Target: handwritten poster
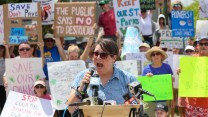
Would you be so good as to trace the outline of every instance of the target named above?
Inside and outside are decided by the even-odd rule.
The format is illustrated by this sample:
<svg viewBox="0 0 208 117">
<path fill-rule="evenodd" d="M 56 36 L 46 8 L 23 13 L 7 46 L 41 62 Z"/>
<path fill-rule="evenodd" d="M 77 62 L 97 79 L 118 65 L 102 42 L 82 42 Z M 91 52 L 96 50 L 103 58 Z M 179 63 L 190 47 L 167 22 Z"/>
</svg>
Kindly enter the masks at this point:
<svg viewBox="0 0 208 117">
<path fill-rule="evenodd" d="M 138 76 L 138 81 L 141 82 L 142 86 L 142 89 L 146 90 L 151 93 L 155 95 L 157 101 L 158 100 L 172 100 L 173 98 L 172 81 L 171 75 L 169 74 L 165 74 L 167 75 L 155 75 L 151 77 L 151 78 L 147 76 L 139 77 Z M 156 100 L 152 97 L 146 95 L 142 95 L 144 96 L 144 101 L 154 101 Z"/>
<path fill-rule="evenodd" d="M 157 1 L 153 0 L 140 0 L 140 4 L 141 10 L 154 10 L 156 7 L 156 3 L 155 2 Z"/>
<path fill-rule="evenodd" d="M 96 33 L 95 32 L 93 28 L 94 23 L 96 23 L 96 3 L 94 2 L 73 2 L 69 3 L 56 3 L 55 6 L 55 36 L 61 37 L 59 36 L 92 36 Z"/>
<path fill-rule="evenodd" d="M 138 72 L 139 70 L 137 69 L 141 69 L 139 64 L 140 63 L 135 60 L 126 60 L 124 61 L 116 61 L 116 63 L 115 63 L 117 67 L 121 69 L 122 70 L 126 71 L 130 73 L 136 77 L 138 76 Z"/>
<path fill-rule="evenodd" d="M 139 0 L 113 0 L 114 14 L 115 12 L 116 22 L 116 26 L 117 30 L 121 35 L 125 36 L 125 34 L 128 26 L 129 27 L 138 27 L 138 29 L 141 29 L 141 24 L 140 9 Z"/>
<path fill-rule="evenodd" d="M 138 29 L 134 27 L 128 27 L 127 30 L 124 41 L 122 49 L 122 53 L 121 56 L 123 59 L 127 52 L 128 53 L 138 53 L 139 51 L 139 46 L 142 42 L 142 37 Z"/>
<path fill-rule="evenodd" d="M 206 0 L 199 0 L 200 9 L 199 10 L 199 17 L 202 18 L 208 18 L 208 1 Z"/>
<path fill-rule="evenodd" d="M 12 91 L 10 91 L 6 101 L 5 105 L 1 114 L 1 117 L 53 117 L 55 111 L 52 107 L 51 101 L 49 100 L 44 99 L 33 96 L 20 93 Z"/>
<path fill-rule="evenodd" d="M 3 7 L 4 6 L 0 5 L 0 45 L 3 44 L 4 38 L 4 25 L 3 12 Z"/>
<path fill-rule="evenodd" d="M 48 25 L 53 24 L 54 20 L 54 0 L 33 0 L 33 2 L 40 2 L 41 4 L 42 11 L 41 9 L 42 26 L 43 25 Z"/>
<path fill-rule="evenodd" d="M 171 12 L 172 24 L 172 37 L 194 37 L 194 18 L 193 18 L 194 16 L 193 11 L 173 11 Z"/>
<path fill-rule="evenodd" d="M 180 66 L 181 72 L 179 75 L 179 96 L 182 97 L 208 97 L 208 86 L 207 82 L 208 78 L 208 65 L 207 67 L 208 61 L 208 57 L 196 57 L 188 56 L 184 56 L 180 58 Z"/>
<path fill-rule="evenodd" d="M 202 38 L 208 36 L 208 20 L 197 20 L 196 25 L 196 37 L 198 38 Z"/>
<path fill-rule="evenodd" d="M 53 62 L 47 63 L 48 67 L 49 79 L 50 88 L 53 102 L 54 106 L 57 110 L 62 110 L 66 108 L 67 107 L 66 102 L 69 97 L 70 92 L 71 90 L 71 86 L 77 74 L 81 71 L 86 69 L 85 62 L 81 60 L 78 60 L 74 61 L 69 61 L 57 62 Z"/>
<path fill-rule="evenodd" d="M 34 95 L 34 91 L 33 86 L 35 81 L 43 78 L 44 74 L 43 75 L 42 64 L 42 59 L 40 58 L 23 58 L 19 59 L 6 59 L 6 78 L 8 82 L 7 94 L 9 91 L 10 90 L 26 94 L 30 95 Z"/>
<path fill-rule="evenodd" d="M 37 3 L 17 3 L 19 4 L 15 3 L 10 3 L 12 4 L 8 4 L 8 14 L 9 18 L 24 17 L 37 17 L 38 15 L 37 8 L 38 10 L 37 5 Z"/>
</svg>

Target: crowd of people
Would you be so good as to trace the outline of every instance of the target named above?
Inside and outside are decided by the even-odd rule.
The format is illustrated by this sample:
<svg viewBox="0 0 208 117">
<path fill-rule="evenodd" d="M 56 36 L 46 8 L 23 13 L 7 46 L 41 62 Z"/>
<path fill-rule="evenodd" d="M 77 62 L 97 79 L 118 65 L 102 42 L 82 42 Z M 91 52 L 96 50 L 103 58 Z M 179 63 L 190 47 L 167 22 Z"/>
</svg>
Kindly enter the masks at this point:
<svg viewBox="0 0 208 117">
<path fill-rule="evenodd" d="M 87 64 L 92 62 L 95 68 L 95 73 L 100 77 L 98 95 L 101 100 L 115 100 L 117 104 L 124 104 L 125 101 L 122 96 L 127 92 L 131 95 L 127 86 L 129 83 L 136 82 L 140 82 L 131 74 L 116 67 L 115 62 L 120 59 L 121 49 L 122 51 L 121 37 L 116 30 L 116 25 L 115 20 L 114 9 L 109 6 L 109 0 L 101 0 L 99 5 L 103 10 L 99 17 L 98 24 L 99 30 L 97 38 L 89 37 L 86 42 L 79 45 L 77 43 L 69 44 L 66 50 L 64 50 L 64 38 L 54 38 L 53 34 L 49 33 L 45 34 L 42 41 L 37 44 L 31 44 L 27 42 L 20 43 L 17 48 L 5 42 L 3 45 L 0 45 L 0 62 L 1 66 L 0 73 L 1 80 L 0 81 L 0 111 L 1 113 L 6 100 L 6 92 L 5 90 L 9 85 L 5 69 L 5 58 L 13 58 L 18 59 L 25 58 L 42 57 L 42 63 L 36 63 L 43 65 L 43 72 L 41 77 L 38 81 L 34 82 L 34 93 L 37 97 L 50 100 L 54 97 L 50 96 L 49 78 L 48 74 L 47 63 L 72 60 L 83 60 Z M 208 56 L 208 36 L 204 36 L 196 39 L 190 38 L 187 46 L 183 49 L 175 48 L 160 48 L 161 36 L 161 30 L 170 29 L 171 25 L 167 22 L 166 17 L 162 14 L 158 15 L 157 23 L 153 22 L 152 17 L 152 11 L 141 10 L 142 28 L 141 33 L 143 37 L 143 41 L 138 48 L 140 52 L 144 52 L 147 60 L 151 62 L 149 65 L 145 66 L 141 75 L 151 77 L 155 75 L 168 74 L 172 74 L 172 82 L 175 79 L 173 74 L 174 70 L 179 74 L 182 72 L 179 67 L 177 70 L 171 68 L 169 64 L 163 62 L 168 56 L 165 52 L 171 51 L 176 54 L 199 57 L 202 56 Z M 145 106 L 144 111 L 150 117 L 165 117 L 169 116 L 174 117 L 175 109 L 177 106 L 181 117 L 204 117 L 208 116 L 208 98 L 202 98 L 180 97 L 178 95 L 178 89 L 173 88 L 173 100 L 158 100 L 158 103 L 152 102 L 145 102 L 144 105 Z M 90 80 L 92 75 L 88 69 L 78 73 L 73 83 L 68 103 L 79 102 L 86 98 L 86 95 L 93 96 L 92 86 L 83 91 L 86 84 L 90 84 Z M 69 107 L 69 112 L 65 114 L 65 117 L 71 116 L 78 116 L 77 107 Z M 173 4 L 173 10 L 183 10 L 183 5 L 180 0 L 176 0 Z M 58 110 L 54 116 L 62 117 L 63 110 Z M 16 48 L 18 53 L 19 54 L 14 54 Z M 170 16 L 168 18 L 170 23 L 171 21 Z"/>
</svg>

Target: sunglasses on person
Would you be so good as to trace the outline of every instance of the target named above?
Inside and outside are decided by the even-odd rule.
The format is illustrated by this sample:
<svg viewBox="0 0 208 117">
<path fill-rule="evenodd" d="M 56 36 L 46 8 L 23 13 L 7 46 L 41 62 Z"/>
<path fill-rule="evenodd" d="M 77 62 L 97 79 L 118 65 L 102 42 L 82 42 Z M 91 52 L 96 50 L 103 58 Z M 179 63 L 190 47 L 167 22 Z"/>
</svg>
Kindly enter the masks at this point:
<svg viewBox="0 0 208 117">
<path fill-rule="evenodd" d="M 30 51 L 30 48 L 20 48 L 19 51 Z"/>
<path fill-rule="evenodd" d="M 42 85 L 36 85 L 35 88 L 39 89 L 39 88 L 43 89 L 45 87 Z"/>
<path fill-rule="evenodd" d="M 100 52 L 93 52 L 93 56 L 98 57 L 99 55 L 101 59 L 105 59 L 109 56 L 107 55 L 111 55 L 109 54 L 104 52 L 98 53 Z"/>
<path fill-rule="evenodd" d="M 208 46 L 208 43 L 199 43 L 200 46 L 204 46 L 202 45 L 207 46 Z"/>
<path fill-rule="evenodd" d="M 181 7 L 181 4 L 174 4 L 173 7 Z"/>
<path fill-rule="evenodd" d="M 44 42 L 53 42 L 55 40 L 51 39 L 45 39 Z"/>
<path fill-rule="evenodd" d="M 195 52 L 192 50 L 187 50 L 184 52 L 189 53 Z"/>
<path fill-rule="evenodd" d="M 162 54 L 158 52 L 154 52 L 156 53 L 152 53 L 151 56 L 153 57 L 154 56 L 158 56 Z"/>
</svg>

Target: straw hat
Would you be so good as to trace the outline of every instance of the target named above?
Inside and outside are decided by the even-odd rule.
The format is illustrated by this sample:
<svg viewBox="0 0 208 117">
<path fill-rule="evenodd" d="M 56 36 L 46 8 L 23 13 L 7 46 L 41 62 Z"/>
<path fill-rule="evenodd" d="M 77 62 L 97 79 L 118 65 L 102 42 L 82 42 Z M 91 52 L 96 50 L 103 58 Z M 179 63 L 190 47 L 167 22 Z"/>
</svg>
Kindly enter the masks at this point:
<svg viewBox="0 0 208 117">
<path fill-rule="evenodd" d="M 153 61 L 151 59 L 151 54 L 154 52 L 160 52 L 162 55 L 162 61 L 163 61 L 168 57 L 166 53 L 165 54 L 165 50 L 164 52 L 160 47 L 156 46 L 153 47 L 147 51 L 145 55 L 146 55 L 146 57 L 149 61 Z"/>
</svg>

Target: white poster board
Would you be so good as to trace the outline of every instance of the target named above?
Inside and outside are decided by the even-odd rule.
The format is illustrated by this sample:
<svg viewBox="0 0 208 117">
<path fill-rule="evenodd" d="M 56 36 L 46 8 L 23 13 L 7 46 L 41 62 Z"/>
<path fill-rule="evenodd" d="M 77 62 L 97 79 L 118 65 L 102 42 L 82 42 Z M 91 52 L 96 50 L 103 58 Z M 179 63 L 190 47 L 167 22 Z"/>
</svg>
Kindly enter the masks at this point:
<svg viewBox="0 0 208 117">
<path fill-rule="evenodd" d="M 130 73 L 136 77 L 138 76 L 138 68 L 139 66 L 137 60 L 126 60 L 124 61 L 116 61 L 115 65 L 120 69 L 126 71 Z"/>
<path fill-rule="evenodd" d="M 117 32 L 118 30 L 120 34 L 124 36 L 126 32 L 128 26 L 129 27 L 134 27 L 134 26 L 140 29 L 141 29 L 141 25 L 140 8 L 140 4 L 139 0 L 130 1 L 128 0 L 113 0 L 113 4 L 114 10 L 116 20 L 116 24 Z"/>
<path fill-rule="evenodd" d="M 40 58 L 22 58 L 18 59 L 14 58 L 16 59 L 6 59 L 6 78 L 8 83 L 7 94 L 9 90 L 10 90 L 26 94 L 30 95 L 34 95 L 34 85 L 35 81 L 44 78 L 42 77 L 46 75 L 43 74 L 42 65 L 42 59 Z"/>
<path fill-rule="evenodd" d="M 4 6 L 0 5 L 0 45 L 2 45 L 4 40 L 4 22 L 3 15 L 4 17 L 3 12 L 3 7 Z"/>
<path fill-rule="evenodd" d="M 40 2 L 41 4 L 41 6 L 42 10 L 41 8 L 42 25 L 49 25 L 54 23 L 54 0 L 33 0 L 34 4 L 36 2 Z"/>
<path fill-rule="evenodd" d="M 208 36 L 208 20 L 197 20 L 196 27 L 196 37 L 198 38 L 206 36 Z"/>
<path fill-rule="evenodd" d="M 38 6 L 37 3 L 17 3 L 19 4 L 15 3 L 10 3 L 12 4 L 8 4 L 8 17 L 10 18 L 25 17 L 36 17 L 38 16 L 38 12 L 37 7 Z"/>
<path fill-rule="evenodd" d="M 200 9 L 199 10 L 199 17 L 202 18 L 208 18 L 208 0 L 199 0 Z"/>
<path fill-rule="evenodd" d="M 20 93 L 12 91 L 10 91 L 5 104 L 3 110 L 1 114 L 1 117 L 53 117 L 55 111 L 52 107 L 51 101 L 49 100 L 44 99 L 33 96 Z"/>
<path fill-rule="evenodd" d="M 81 60 L 74 60 L 76 61 L 71 61 L 53 62 L 47 63 L 48 68 L 49 80 L 50 88 L 53 102 L 55 109 L 59 110 L 63 110 L 67 107 L 66 102 L 69 97 L 69 94 L 71 90 L 71 86 L 77 74 L 81 71 L 86 69 L 85 62 Z"/>
</svg>

